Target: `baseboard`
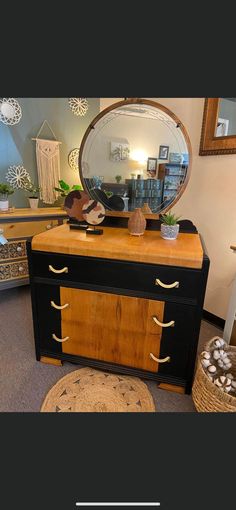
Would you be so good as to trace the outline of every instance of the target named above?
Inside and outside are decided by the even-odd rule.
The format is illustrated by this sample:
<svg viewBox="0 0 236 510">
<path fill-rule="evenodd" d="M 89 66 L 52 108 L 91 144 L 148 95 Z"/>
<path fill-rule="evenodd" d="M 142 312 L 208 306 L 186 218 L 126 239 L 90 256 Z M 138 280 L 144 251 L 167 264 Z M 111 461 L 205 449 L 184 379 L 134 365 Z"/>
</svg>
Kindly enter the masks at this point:
<svg viewBox="0 0 236 510">
<path fill-rule="evenodd" d="M 217 327 L 223 330 L 225 325 L 225 320 L 205 310 L 203 310 L 203 319 Z"/>
</svg>

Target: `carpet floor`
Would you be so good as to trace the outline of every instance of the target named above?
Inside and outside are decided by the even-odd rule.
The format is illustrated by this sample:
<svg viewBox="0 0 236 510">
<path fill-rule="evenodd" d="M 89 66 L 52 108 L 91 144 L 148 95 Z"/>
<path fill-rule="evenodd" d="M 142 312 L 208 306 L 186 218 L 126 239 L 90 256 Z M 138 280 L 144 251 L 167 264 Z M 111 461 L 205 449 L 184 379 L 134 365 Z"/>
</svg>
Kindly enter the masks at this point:
<svg viewBox="0 0 236 510">
<path fill-rule="evenodd" d="M 66 374 L 79 368 L 78 364 L 64 363 L 62 367 L 47 365 L 36 361 L 35 356 L 33 330 L 30 295 L 30 290 L 28 286 L 0 291 L 0 412 L 39 412 L 40 408 L 45 396 L 51 387 L 62 377 Z M 192 399 L 190 395 L 181 395 L 176 393 L 158 389 L 156 382 L 145 381 L 153 397 L 157 412 L 196 412 Z M 203 344 L 213 336 L 223 334 L 221 330 L 202 320 L 199 347 L 201 351 Z"/>
</svg>

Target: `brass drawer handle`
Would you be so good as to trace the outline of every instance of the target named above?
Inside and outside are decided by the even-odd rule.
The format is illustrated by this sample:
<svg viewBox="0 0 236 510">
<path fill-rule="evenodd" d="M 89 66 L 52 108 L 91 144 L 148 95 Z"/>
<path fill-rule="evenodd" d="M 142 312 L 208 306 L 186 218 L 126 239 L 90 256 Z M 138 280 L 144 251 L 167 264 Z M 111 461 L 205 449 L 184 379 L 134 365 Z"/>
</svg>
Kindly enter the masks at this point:
<svg viewBox="0 0 236 510">
<path fill-rule="evenodd" d="M 177 281 L 171 284 L 164 284 L 161 280 L 157 278 L 155 281 L 155 285 L 158 285 L 164 288 L 169 289 L 175 288 L 179 288 L 179 282 Z"/>
<path fill-rule="evenodd" d="M 53 333 L 52 336 L 52 338 L 58 342 L 64 342 L 68 340 L 70 338 L 67 336 L 61 339 L 59 338 Z"/>
<path fill-rule="evenodd" d="M 158 363 L 162 363 L 169 362 L 171 358 L 169 357 L 171 356 L 166 356 L 168 357 L 162 359 L 156 358 L 151 352 L 150 354 L 150 358 L 156 362 Z"/>
<path fill-rule="evenodd" d="M 50 265 L 49 266 L 49 271 L 51 271 L 58 274 L 61 273 L 68 273 L 68 267 L 65 267 L 59 270 L 58 270 L 52 267 L 54 266 Z"/>
<path fill-rule="evenodd" d="M 70 305 L 67 303 L 65 304 L 60 306 L 55 304 L 54 301 L 51 301 L 51 306 L 56 309 L 59 310 L 61 310 L 66 308 Z"/>
<path fill-rule="evenodd" d="M 163 328 L 170 327 L 174 327 L 175 323 L 175 321 L 173 320 L 167 323 L 163 323 L 158 320 L 156 316 L 154 316 L 152 317 L 154 322 L 159 326 Z"/>
</svg>

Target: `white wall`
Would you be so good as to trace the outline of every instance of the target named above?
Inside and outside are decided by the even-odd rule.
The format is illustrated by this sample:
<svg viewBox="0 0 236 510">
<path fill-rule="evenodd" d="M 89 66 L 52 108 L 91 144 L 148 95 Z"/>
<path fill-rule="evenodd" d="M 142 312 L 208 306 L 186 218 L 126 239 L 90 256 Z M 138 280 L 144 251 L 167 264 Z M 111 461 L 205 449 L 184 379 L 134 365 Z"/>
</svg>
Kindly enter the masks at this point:
<svg viewBox="0 0 236 510">
<path fill-rule="evenodd" d="M 187 218 L 193 221 L 202 237 L 206 247 L 211 263 L 204 308 L 210 312 L 225 319 L 233 279 L 236 272 L 236 256 L 230 249 L 230 244 L 236 244 L 236 155 L 204 156 L 198 156 L 204 103 L 204 98 L 149 98 L 157 101 L 170 109 L 178 116 L 185 126 L 190 137 L 193 152 L 192 171 L 188 185 L 184 193 L 174 208 L 174 212 L 181 214 L 183 218 Z M 113 103 L 124 98 L 101 98 L 100 105 L 101 110 Z"/>
</svg>

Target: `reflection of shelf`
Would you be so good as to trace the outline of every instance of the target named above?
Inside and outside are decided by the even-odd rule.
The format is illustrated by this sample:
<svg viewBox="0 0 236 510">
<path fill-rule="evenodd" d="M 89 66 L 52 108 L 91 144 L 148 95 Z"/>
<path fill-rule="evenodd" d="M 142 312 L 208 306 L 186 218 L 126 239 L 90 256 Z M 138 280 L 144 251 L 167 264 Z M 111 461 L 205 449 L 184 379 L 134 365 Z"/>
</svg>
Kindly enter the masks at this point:
<svg viewBox="0 0 236 510">
<path fill-rule="evenodd" d="M 170 177 L 168 176 L 177 177 L 184 177 L 185 175 L 185 173 L 180 173 L 182 174 L 166 174 L 166 176 L 167 176 Z"/>
<path fill-rule="evenodd" d="M 149 206 L 152 211 L 156 211 L 158 207 L 160 207 L 162 201 L 163 185 L 163 181 L 156 179 L 147 178 L 149 179 L 126 179 L 126 183 L 128 186 L 128 196 L 130 197 L 129 206 L 130 212 L 136 208 L 142 208 L 145 202 Z"/>
</svg>

